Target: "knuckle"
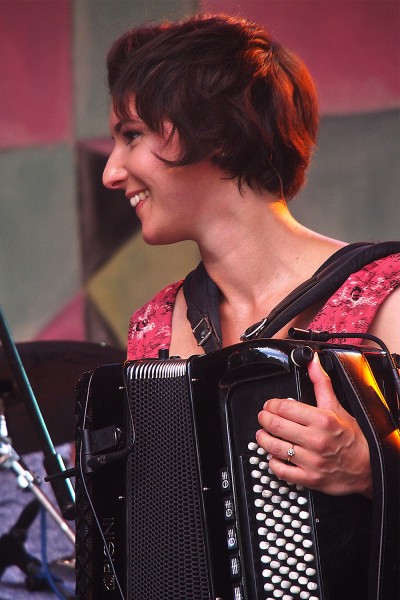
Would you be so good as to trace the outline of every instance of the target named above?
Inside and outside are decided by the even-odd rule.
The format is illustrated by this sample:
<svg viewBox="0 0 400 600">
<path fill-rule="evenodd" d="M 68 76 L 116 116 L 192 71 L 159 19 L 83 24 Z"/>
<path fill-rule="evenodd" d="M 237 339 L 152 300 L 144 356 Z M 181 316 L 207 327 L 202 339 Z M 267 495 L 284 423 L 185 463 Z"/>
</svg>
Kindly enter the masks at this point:
<svg viewBox="0 0 400 600">
<path fill-rule="evenodd" d="M 318 422 L 319 428 L 320 428 L 325 431 L 331 431 L 334 426 L 336 425 L 336 421 L 337 421 L 335 413 L 332 411 L 330 411 L 325 410 L 320 412 L 319 417 L 319 424 Z"/>
</svg>

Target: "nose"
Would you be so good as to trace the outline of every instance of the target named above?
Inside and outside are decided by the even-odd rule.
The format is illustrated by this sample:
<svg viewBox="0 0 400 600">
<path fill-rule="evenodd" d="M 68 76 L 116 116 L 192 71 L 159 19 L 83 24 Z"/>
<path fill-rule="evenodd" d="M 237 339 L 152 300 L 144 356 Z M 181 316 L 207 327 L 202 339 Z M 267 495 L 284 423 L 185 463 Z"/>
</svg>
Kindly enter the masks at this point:
<svg viewBox="0 0 400 600">
<path fill-rule="evenodd" d="M 102 181 L 104 186 L 110 189 L 124 189 L 127 176 L 127 171 L 119 157 L 118 152 L 114 149 L 109 157 L 105 167 L 103 173 Z"/>
</svg>

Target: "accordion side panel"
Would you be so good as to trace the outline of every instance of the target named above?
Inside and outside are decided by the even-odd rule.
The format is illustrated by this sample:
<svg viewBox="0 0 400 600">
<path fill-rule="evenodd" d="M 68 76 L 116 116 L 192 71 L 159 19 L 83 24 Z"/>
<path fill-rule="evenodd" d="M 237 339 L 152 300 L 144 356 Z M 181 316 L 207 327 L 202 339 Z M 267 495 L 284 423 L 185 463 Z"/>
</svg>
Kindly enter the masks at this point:
<svg viewBox="0 0 400 600">
<path fill-rule="evenodd" d="M 76 459 L 78 471 L 76 481 L 76 592 L 77 600 L 119 600 L 126 587 L 126 557 L 127 553 L 125 507 L 126 469 L 124 460 L 93 473 L 85 464 L 89 448 L 85 448 L 84 439 L 93 441 L 96 432 L 101 432 L 110 427 L 117 427 L 122 436 L 118 449 L 126 448 L 122 364 L 98 367 L 93 373 L 85 374 L 78 383 L 77 390 L 76 417 L 77 422 L 76 435 Z"/>
<path fill-rule="evenodd" d="M 75 486 L 77 513 L 76 514 L 76 539 L 75 543 L 76 547 L 76 593 L 79 600 L 85 598 L 88 600 L 92 600 L 92 572 L 93 548 L 92 539 L 93 517 L 92 511 L 86 496 L 83 482 L 81 477 L 77 477 Z M 91 374 L 86 372 L 80 378 L 77 384 L 76 395 L 75 420 L 76 420 L 76 448 L 77 456 L 80 451 L 82 438 L 82 428 L 85 409 L 85 405 L 87 398 L 87 387 L 89 383 Z M 88 490 L 91 494 L 91 486 L 88 482 Z"/>
<path fill-rule="evenodd" d="M 135 379 L 135 367 L 131 367 L 127 379 L 128 396 L 134 425 L 134 448 L 128 463 L 128 481 L 129 583 L 128 600 L 191 599 L 205 600 L 211 597 L 208 572 L 197 461 L 187 381 L 185 376 L 147 379 Z"/>
</svg>

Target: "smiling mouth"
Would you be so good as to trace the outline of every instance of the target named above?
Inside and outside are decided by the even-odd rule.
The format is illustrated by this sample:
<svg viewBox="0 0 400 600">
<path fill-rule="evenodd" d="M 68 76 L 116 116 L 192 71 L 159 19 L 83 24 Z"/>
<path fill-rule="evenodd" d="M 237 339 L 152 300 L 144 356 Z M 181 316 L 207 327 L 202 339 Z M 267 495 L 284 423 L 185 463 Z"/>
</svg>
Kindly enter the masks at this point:
<svg viewBox="0 0 400 600">
<path fill-rule="evenodd" d="M 130 203 L 133 208 L 135 208 L 141 200 L 144 200 L 150 196 L 150 192 L 147 188 L 146 190 L 137 194 L 130 198 Z"/>
</svg>

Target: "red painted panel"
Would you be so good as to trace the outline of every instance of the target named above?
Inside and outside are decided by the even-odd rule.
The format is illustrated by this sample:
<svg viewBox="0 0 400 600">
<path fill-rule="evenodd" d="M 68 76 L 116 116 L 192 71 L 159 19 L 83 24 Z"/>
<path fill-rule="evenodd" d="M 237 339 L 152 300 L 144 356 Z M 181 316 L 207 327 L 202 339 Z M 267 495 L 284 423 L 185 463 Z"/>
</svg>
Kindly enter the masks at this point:
<svg viewBox="0 0 400 600">
<path fill-rule="evenodd" d="M 72 113 L 71 18 L 71 7 L 70 0 L 1 0 L 0 5 L 0 79 L 1 83 L 0 106 L 0 148 L 62 141 L 71 138 Z"/>
<path fill-rule="evenodd" d="M 400 5 L 397 0 L 303 0 L 248 0 L 241 2 L 234 0 L 202 0 L 203 9 L 212 12 L 225 12 L 229 14 L 238 14 L 265 25 L 273 36 L 301 56 L 308 66 L 318 85 L 322 113 L 342 113 L 398 107 L 400 103 Z"/>
<path fill-rule="evenodd" d="M 73 340 L 82 341 L 86 339 L 84 321 L 84 314 L 85 296 L 83 292 L 79 292 L 76 296 L 60 309 L 59 313 L 51 319 L 51 321 L 35 336 L 35 340 L 45 341 L 54 340 Z"/>
</svg>

